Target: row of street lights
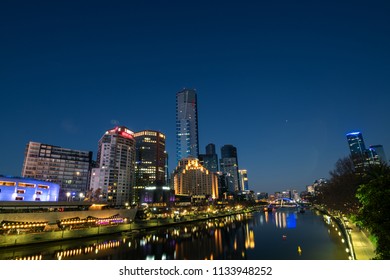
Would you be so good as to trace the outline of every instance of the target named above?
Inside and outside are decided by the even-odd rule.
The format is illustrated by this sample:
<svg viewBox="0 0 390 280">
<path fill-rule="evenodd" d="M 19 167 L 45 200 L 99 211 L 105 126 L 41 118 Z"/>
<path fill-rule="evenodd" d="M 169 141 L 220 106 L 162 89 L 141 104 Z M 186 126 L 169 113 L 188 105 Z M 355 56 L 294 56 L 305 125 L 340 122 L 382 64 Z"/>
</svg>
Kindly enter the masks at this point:
<svg viewBox="0 0 390 280">
<path fill-rule="evenodd" d="M 66 194 L 67 200 L 68 201 L 74 201 L 75 197 L 76 197 L 76 193 L 67 192 Z M 83 200 L 85 196 L 84 193 L 79 193 L 79 201 L 82 201 Z"/>
</svg>

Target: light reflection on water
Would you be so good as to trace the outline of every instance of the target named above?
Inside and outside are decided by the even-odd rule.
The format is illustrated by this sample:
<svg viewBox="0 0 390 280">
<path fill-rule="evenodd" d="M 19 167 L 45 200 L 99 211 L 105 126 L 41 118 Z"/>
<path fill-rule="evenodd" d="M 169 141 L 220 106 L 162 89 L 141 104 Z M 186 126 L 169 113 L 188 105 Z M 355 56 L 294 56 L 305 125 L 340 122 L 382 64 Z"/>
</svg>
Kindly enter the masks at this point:
<svg viewBox="0 0 390 280">
<path fill-rule="evenodd" d="M 201 222 L 167 228 L 124 237 L 120 235 L 99 238 L 68 241 L 55 244 L 35 245 L 30 248 L 22 248 L 8 249 L 0 254 L 0 259 L 26 259 L 30 258 L 71 260 L 84 259 L 107 259 L 120 260 L 124 259 L 159 260 L 181 260 L 246 259 L 268 259 L 272 260 L 305 259 L 320 259 L 325 260 L 348 259 L 348 253 L 343 242 L 344 238 L 337 227 L 317 212 L 307 211 L 303 214 L 292 210 L 283 210 L 270 213 L 264 213 L 260 212 L 246 215 L 238 215 Z"/>
</svg>

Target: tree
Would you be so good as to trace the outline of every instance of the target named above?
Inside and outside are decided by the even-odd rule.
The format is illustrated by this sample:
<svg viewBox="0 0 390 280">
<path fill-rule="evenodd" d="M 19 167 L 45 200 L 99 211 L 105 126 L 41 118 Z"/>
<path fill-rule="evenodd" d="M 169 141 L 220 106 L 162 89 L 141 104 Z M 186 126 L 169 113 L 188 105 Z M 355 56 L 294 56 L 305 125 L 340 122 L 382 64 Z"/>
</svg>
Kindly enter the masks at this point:
<svg viewBox="0 0 390 280">
<path fill-rule="evenodd" d="M 390 167 L 385 164 L 381 164 L 370 166 L 364 176 L 365 183 L 360 185 L 357 191 L 356 196 L 360 202 L 361 206 L 357 216 L 357 221 L 361 223 L 366 228 L 377 238 L 376 251 L 376 259 L 390 259 L 390 180 Z"/>
<path fill-rule="evenodd" d="M 319 189 L 320 194 L 317 203 L 325 204 L 325 205 L 333 210 L 341 211 L 342 212 L 348 214 L 356 213 L 358 209 L 359 205 L 359 201 L 356 197 L 356 192 L 358 187 L 362 182 L 362 177 L 356 173 L 354 167 L 353 162 L 351 157 L 347 157 L 340 159 L 336 162 L 334 170 L 330 172 L 330 178 L 327 184 L 325 184 Z"/>
</svg>

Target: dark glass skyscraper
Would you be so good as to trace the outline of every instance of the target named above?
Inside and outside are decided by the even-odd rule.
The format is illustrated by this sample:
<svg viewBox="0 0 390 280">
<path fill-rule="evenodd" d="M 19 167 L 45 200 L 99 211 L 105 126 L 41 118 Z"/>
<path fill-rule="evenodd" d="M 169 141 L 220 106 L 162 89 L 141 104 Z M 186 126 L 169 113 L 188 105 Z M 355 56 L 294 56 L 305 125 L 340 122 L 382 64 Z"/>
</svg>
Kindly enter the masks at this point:
<svg viewBox="0 0 390 280">
<path fill-rule="evenodd" d="M 236 192 L 240 190 L 239 176 L 238 171 L 239 170 L 238 166 L 237 149 L 232 145 L 224 145 L 221 149 L 221 153 L 220 168 L 222 173 L 226 175 L 227 180 L 228 184 L 228 188 L 229 192 Z"/>
<path fill-rule="evenodd" d="M 368 163 L 367 158 L 368 160 L 367 151 L 364 142 L 363 137 L 361 132 L 351 132 L 346 135 L 350 150 L 351 155 L 354 165 L 356 171 L 359 172 L 364 170 L 365 166 Z"/>
<path fill-rule="evenodd" d="M 184 89 L 176 94 L 176 152 L 177 162 L 181 159 L 191 157 L 198 158 L 199 152 L 198 127 L 197 94 L 195 90 L 191 89 Z"/>
<path fill-rule="evenodd" d="M 370 145 L 369 152 L 370 150 L 370 156 L 371 160 L 375 163 L 388 163 L 387 160 L 384 149 L 382 145 Z"/>
<path fill-rule="evenodd" d="M 135 133 L 136 147 L 136 185 L 134 189 L 134 201 L 139 202 L 140 195 L 143 190 L 148 187 L 161 187 L 166 186 L 167 170 L 167 155 L 165 145 L 166 138 L 164 134 L 158 131 L 147 130 Z"/>
<path fill-rule="evenodd" d="M 211 172 L 215 173 L 218 172 L 219 168 L 218 167 L 218 155 L 216 154 L 215 145 L 211 143 L 206 146 L 206 154 L 199 154 L 199 159 L 201 164 L 207 169 Z"/>
</svg>

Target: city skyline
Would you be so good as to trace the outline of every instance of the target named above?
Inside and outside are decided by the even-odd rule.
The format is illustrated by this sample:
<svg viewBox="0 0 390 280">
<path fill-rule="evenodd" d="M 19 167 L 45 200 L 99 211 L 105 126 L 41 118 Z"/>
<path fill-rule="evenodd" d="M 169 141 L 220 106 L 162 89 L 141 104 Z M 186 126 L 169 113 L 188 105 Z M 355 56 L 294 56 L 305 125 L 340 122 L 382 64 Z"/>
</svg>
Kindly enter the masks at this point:
<svg viewBox="0 0 390 280">
<path fill-rule="evenodd" d="M 390 75 L 390 36 L 389 2 L 383 1 L 327 1 L 321 4 L 306 0 L 296 4 L 281 0 L 274 3 L 251 1 L 209 1 L 158 3 L 144 3 L 84 1 L 77 3 L 42 1 L 40 6 L 26 1 L 3 1 L 0 5 L 0 25 L 3 35 L 0 56 L 2 62 L 0 90 L 3 98 L 1 125 L 3 130 L 0 145 L 0 175 L 21 176 L 25 145 L 31 141 L 72 149 L 93 152 L 93 159 L 97 156 L 97 143 L 104 132 L 118 125 L 128 127 L 131 131 L 156 130 L 165 134 L 170 173 L 176 166 L 175 94 L 183 88 L 195 89 L 198 96 L 199 150 L 203 151 L 207 144 L 214 143 L 218 152 L 226 144 L 237 146 L 240 168 L 247 170 L 251 190 L 271 192 L 292 189 L 302 190 L 319 178 L 328 178 L 337 160 L 350 154 L 345 134 L 355 131 L 362 131 L 366 146 L 383 145 L 384 154 L 390 155 L 390 131 L 386 128 L 390 118 L 390 83 L 388 79 Z"/>
</svg>

